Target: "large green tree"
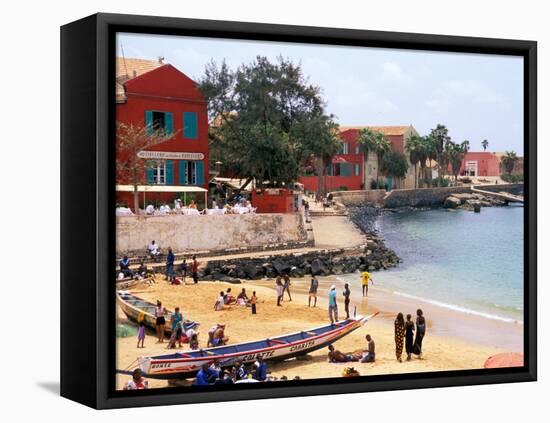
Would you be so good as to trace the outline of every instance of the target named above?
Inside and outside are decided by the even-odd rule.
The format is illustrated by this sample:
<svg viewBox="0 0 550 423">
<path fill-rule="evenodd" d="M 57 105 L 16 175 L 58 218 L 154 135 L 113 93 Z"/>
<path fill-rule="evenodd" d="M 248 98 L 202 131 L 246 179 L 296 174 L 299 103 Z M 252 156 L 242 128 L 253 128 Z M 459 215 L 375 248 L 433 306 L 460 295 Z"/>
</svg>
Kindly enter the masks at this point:
<svg viewBox="0 0 550 423">
<path fill-rule="evenodd" d="M 363 184 L 366 190 L 367 184 L 366 173 L 367 167 L 368 157 L 369 151 L 375 152 L 378 136 L 376 132 L 367 127 L 360 129 L 357 142 L 363 154 L 363 175 L 364 177 Z"/>
<path fill-rule="evenodd" d="M 381 170 L 390 176 L 398 180 L 399 181 L 405 177 L 408 169 L 408 163 L 405 155 L 395 151 L 389 151 L 384 154 L 382 158 L 381 165 Z"/>
<path fill-rule="evenodd" d="M 249 180 L 254 178 L 259 186 L 268 183 L 272 186 L 282 186 L 296 181 L 306 164 L 311 163 L 313 157 L 319 157 L 325 165 L 321 166 L 321 173 L 338 149 L 337 127 L 331 115 L 327 114 L 319 87 L 309 84 L 299 65 L 280 57 L 273 64 L 266 57 L 258 56 L 253 62 L 239 66 L 236 70 L 230 70 L 225 61 L 219 65 L 214 62 L 208 64 L 198 86 L 207 99 L 209 119 L 212 123 L 210 133 L 211 160 L 221 162 L 221 172 Z"/>
<path fill-rule="evenodd" d="M 469 143 L 467 140 L 462 143 L 458 144 L 451 142 L 448 143 L 446 148 L 449 161 L 451 166 L 452 172 L 455 178 L 455 182 L 458 178 L 458 175 L 460 171 L 464 157 L 469 147 Z"/>
</svg>

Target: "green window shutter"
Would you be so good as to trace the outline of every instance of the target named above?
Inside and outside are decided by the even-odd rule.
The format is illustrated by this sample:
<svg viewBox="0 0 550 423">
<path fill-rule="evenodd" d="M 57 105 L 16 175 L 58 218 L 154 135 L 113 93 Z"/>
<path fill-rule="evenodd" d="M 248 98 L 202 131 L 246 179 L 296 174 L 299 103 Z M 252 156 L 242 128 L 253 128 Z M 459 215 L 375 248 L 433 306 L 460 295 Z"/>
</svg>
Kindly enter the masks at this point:
<svg viewBox="0 0 550 423">
<path fill-rule="evenodd" d="M 154 171 L 152 166 L 151 163 L 147 163 L 146 168 L 146 178 L 147 184 L 153 184 L 154 182 Z"/>
<path fill-rule="evenodd" d="M 354 175 L 356 176 L 360 176 L 360 164 L 356 164 L 358 163 L 354 164 Z"/>
<path fill-rule="evenodd" d="M 178 182 L 179 180 L 179 185 L 187 185 L 187 179 L 186 181 L 187 171 L 187 161 L 183 160 L 179 160 L 179 175 Z"/>
<path fill-rule="evenodd" d="M 147 133 L 150 137 L 153 133 L 153 111 L 146 111 L 145 114 L 145 122 Z"/>
<path fill-rule="evenodd" d="M 183 137 L 189 139 L 198 139 L 198 120 L 196 112 L 184 112 L 183 115 L 184 128 L 184 132 Z"/>
<path fill-rule="evenodd" d="M 351 164 L 347 163 L 341 163 L 340 166 L 340 175 L 346 177 L 351 176 Z"/>
<path fill-rule="evenodd" d="M 173 185 L 174 183 L 174 161 L 172 160 L 166 160 L 166 173 L 165 177 L 166 181 L 166 185 Z"/>
<path fill-rule="evenodd" d="M 165 112 L 165 127 L 166 135 L 171 135 L 174 133 L 173 122 L 173 114 L 169 112 Z"/>
<path fill-rule="evenodd" d="M 197 161 L 195 162 L 196 180 L 196 184 L 199 185 L 204 185 L 204 162 L 202 161 Z"/>
</svg>

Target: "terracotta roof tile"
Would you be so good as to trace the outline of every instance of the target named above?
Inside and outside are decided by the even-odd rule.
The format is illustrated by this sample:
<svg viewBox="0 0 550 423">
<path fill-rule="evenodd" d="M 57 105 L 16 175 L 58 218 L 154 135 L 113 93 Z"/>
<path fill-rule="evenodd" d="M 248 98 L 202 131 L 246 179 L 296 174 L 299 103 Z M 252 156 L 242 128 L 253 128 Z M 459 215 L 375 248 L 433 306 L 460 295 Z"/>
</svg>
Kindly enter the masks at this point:
<svg viewBox="0 0 550 423">
<path fill-rule="evenodd" d="M 125 93 L 123 84 L 127 81 L 164 65 L 165 63 L 159 61 L 133 58 L 116 57 L 116 95 L 117 101 L 125 101 Z"/>
</svg>

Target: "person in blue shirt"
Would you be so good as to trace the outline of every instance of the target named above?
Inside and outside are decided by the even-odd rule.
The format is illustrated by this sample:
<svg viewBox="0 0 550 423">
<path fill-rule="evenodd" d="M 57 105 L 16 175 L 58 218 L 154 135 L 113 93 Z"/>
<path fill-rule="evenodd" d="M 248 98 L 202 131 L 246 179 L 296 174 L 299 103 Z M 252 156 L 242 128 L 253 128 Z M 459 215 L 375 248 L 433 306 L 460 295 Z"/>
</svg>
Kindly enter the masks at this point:
<svg viewBox="0 0 550 423">
<path fill-rule="evenodd" d="M 204 363 L 201 367 L 201 368 L 197 374 L 196 379 L 194 385 L 197 386 L 206 386 L 211 384 L 215 382 L 216 376 L 207 363 Z"/>
<path fill-rule="evenodd" d="M 332 285 L 329 292 L 329 306 L 328 310 L 329 314 L 329 318 L 332 325 L 336 321 L 338 321 L 338 313 L 336 297 L 337 297 L 335 285 Z"/>
<path fill-rule="evenodd" d="M 263 361 L 261 357 L 258 357 L 256 363 L 255 362 L 256 371 L 254 376 L 256 380 L 263 381 L 265 381 L 267 377 L 267 364 Z"/>
<path fill-rule="evenodd" d="M 170 281 L 171 282 L 175 279 L 174 272 L 174 266 L 175 256 L 171 248 L 168 248 L 168 251 L 166 265 L 166 280 Z"/>
<path fill-rule="evenodd" d="M 172 334 L 176 333 L 176 337 L 174 342 L 174 344 L 177 340 L 179 348 L 181 348 L 182 347 L 181 340 L 183 332 L 183 317 L 180 311 L 179 307 L 176 307 L 174 312 L 171 316 Z"/>
<path fill-rule="evenodd" d="M 129 260 L 127 256 L 124 256 L 119 262 L 120 272 L 123 273 L 124 277 L 133 277 L 133 272 L 130 270 L 129 265 Z"/>
</svg>

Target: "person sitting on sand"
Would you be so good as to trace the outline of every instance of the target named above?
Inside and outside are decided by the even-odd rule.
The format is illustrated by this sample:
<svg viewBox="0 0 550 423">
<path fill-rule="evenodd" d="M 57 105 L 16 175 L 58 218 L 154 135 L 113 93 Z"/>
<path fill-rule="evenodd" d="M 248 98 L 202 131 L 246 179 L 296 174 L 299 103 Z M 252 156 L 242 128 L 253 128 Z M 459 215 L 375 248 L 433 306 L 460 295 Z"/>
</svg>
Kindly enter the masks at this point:
<svg viewBox="0 0 550 423">
<path fill-rule="evenodd" d="M 316 307 L 317 299 L 317 295 L 318 285 L 319 283 L 316 277 L 312 274 L 309 291 L 308 306 L 309 308 L 311 305 L 311 300 L 312 296 L 314 299 L 314 303 L 313 307 Z"/>
<path fill-rule="evenodd" d="M 190 337 L 189 344 L 189 346 L 191 350 L 198 350 L 199 348 L 199 344 L 198 335 L 199 334 L 195 333 Z"/>
<path fill-rule="evenodd" d="M 224 309 L 224 303 L 225 305 L 224 296 L 224 292 L 222 291 L 221 290 L 220 295 L 215 303 L 214 308 L 215 311 L 220 311 Z"/>
<path fill-rule="evenodd" d="M 141 369 L 137 368 L 133 371 L 132 375 L 132 379 L 124 386 L 124 390 L 134 390 L 147 389 L 148 387 L 148 381 L 142 376 L 142 372 Z"/>
<path fill-rule="evenodd" d="M 129 265 L 129 259 L 126 255 L 119 261 L 120 273 L 121 273 L 126 277 L 133 277 L 133 272 L 130 270 Z"/>
<path fill-rule="evenodd" d="M 370 334 L 366 334 L 366 338 L 368 345 L 368 347 L 366 351 L 364 351 L 363 356 L 360 361 L 363 363 L 374 362 L 375 360 L 375 343 L 373 339 L 371 338 Z"/>
<path fill-rule="evenodd" d="M 208 333 L 209 337 L 208 344 L 207 346 L 218 346 L 225 345 L 228 341 L 229 338 L 225 336 L 225 325 L 220 324 L 216 324 L 210 329 Z"/>
<path fill-rule="evenodd" d="M 237 300 L 236 299 L 231 293 L 231 287 L 228 287 L 224 296 L 224 303 L 225 305 L 229 305 L 236 304 Z"/>
<path fill-rule="evenodd" d="M 140 266 L 138 267 L 137 274 L 142 278 L 146 278 L 148 275 L 148 270 L 146 265 L 145 265 L 143 260 L 140 261 Z"/>
<path fill-rule="evenodd" d="M 197 206 L 194 200 L 191 200 L 191 201 L 188 207 L 190 209 L 197 209 Z"/>
<path fill-rule="evenodd" d="M 249 373 L 244 364 L 245 363 L 238 362 L 236 363 L 237 373 L 237 378 L 238 380 L 242 380 L 247 378 Z"/>
<path fill-rule="evenodd" d="M 245 288 L 242 288 L 242 290 L 237 297 L 237 304 L 242 305 L 246 305 L 249 303 L 249 299 L 246 293 L 246 292 Z"/>
<path fill-rule="evenodd" d="M 328 361 L 332 363 L 341 363 L 348 362 L 357 361 L 357 359 L 353 354 L 349 353 L 345 354 L 335 349 L 333 345 L 332 344 L 328 346 L 329 351 L 328 356 Z"/>
<path fill-rule="evenodd" d="M 204 363 L 199 371 L 196 376 L 196 379 L 194 383 L 195 386 L 207 386 L 215 382 L 217 376 L 214 371 L 211 370 L 208 363 Z"/>
<path fill-rule="evenodd" d="M 256 370 L 254 376 L 255 379 L 261 381 L 265 381 L 267 377 L 267 372 L 268 370 L 266 362 L 260 357 L 258 356 L 256 363 L 255 361 Z"/>
</svg>

